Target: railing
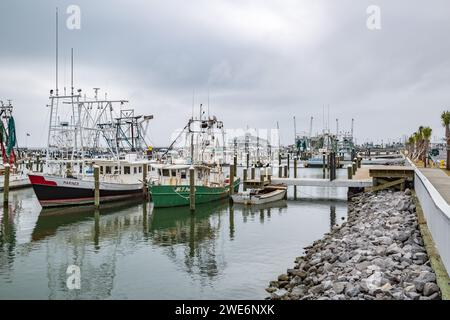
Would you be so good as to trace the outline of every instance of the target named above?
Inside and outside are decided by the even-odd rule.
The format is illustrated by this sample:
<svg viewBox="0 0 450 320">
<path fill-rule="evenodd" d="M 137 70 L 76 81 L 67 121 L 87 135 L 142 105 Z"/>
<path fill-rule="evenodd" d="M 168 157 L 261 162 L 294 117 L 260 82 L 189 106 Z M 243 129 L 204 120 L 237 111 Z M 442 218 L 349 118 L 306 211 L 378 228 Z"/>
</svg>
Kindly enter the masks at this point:
<svg viewBox="0 0 450 320">
<path fill-rule="evenodd" d="M 450 272 L 450 206 L 426 177 L 415 166 L 407 157 L 409 164 L 415 168 L 414 188 L 424 213 L 428 228 L 430 231 L 444 265 L 448 273 Z"/>
</svg>

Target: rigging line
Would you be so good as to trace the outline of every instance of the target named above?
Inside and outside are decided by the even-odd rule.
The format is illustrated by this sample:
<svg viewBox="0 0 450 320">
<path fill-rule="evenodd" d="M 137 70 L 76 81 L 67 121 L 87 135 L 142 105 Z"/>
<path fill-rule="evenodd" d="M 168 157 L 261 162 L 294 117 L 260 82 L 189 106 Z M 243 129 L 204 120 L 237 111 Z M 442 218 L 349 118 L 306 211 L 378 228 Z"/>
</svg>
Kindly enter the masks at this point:
<svg viewBox="0 0 450 320">
<path fill-rule="evenodd" d="M 179 134 L 174 140 L 168 148 L 166 152 L 161 156 L 161 158 L 165 156 L 173 147 L 175 143 L 181 135 L 186 129 L 189 126 L 190 122 L 188 122 L 184 128 L 183 128 Z"/>
</svg>

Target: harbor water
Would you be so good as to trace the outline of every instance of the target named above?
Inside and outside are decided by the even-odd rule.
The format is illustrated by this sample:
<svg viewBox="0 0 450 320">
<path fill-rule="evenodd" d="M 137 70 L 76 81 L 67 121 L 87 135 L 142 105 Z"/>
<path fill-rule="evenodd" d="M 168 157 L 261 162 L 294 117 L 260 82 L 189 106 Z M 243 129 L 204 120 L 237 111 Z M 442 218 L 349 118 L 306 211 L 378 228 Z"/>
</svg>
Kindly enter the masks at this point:
<svg viewBox="0 0 450 320">
<path fill-rule="evenodd" d="M 117 204 L 97 211 L 90 208 L 66 208 L 42 210 L 31 188 L 11 191 L 9 209 L 0 216 L 0 299 L 263 299 L 268 295 L 265 289 L 274 276 L 286 272 L 286 266 L 293 265 L 295 257 L 301 255 L 303 247 L 322 237 L 333 225 L 342 223 L 347 216 L 346 188 L 331 189 L 300 187 L 294 200 L 293 188 L 289 187 L 288 200 L 257 207 L 230 205 L 229 200 L 198 206 L 196 212 L 191 214 L 188 207 L 160 209 L 153 209 L 151 203 L 139 203 Z M 80 289 L 68 289 L 68 266 L 80 267 Z M 322 177 L 322 169 L 301 169 L 297 172 L 299 177 Z M 338 176 L 346 176 L 346 170 L 338 170 Z"/>
</svg>

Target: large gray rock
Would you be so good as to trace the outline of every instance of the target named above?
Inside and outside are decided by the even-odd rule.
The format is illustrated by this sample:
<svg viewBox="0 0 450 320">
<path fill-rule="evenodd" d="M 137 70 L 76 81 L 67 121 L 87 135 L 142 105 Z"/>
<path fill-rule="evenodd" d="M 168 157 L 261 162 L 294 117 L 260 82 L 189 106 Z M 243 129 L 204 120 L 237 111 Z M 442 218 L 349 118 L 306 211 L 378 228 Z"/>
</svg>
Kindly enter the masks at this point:
<svg viewBox="0 0 450 320">
<path fill-rule="evenodd" d="M 400 254 L 402 253 L 402 249 L 395 243 L 392 244 L 387 248 L 386 253 L 388 255 L 396 254 L 400 253 Z"/>
<path fill-rule="evenodd" d="M 353 297 L 357 296 L 360 292 L 359 287 L 352 284 L 347 284 L 345 291 L 345 295 L 349 297 Z"/>
<path fill-rule="evenodd" d="M 416 288 L 416 291 L 421 292 L 422 292 L 426 283 L 430 282 L 434 282 L 436 281 L 436 277 L 434 273 L 427 271 L 422 271 L 419 276 L 415 278 L 413 282 Z"/>
<path fill-rule="evenodd" d="M 423 294 L 426 296 L 430 296 L 435 293 L 437 292 L 437 293 L 439 292 L 439 288 L 436 284 L 432 282 L 427 282 L 429 283 L 425 283 L 423 290 Z"/>
<path fill-rule="evenodd" d="M 317 295 L 323 292 L 324 291 L 324 287 L 323 284 L 319 284 L 315 286 L 314 286 L 309 289 L 309 292 L 315 295 Z"/>
<path fill-rule="evenodd" d="M 424 264 L 427 260 L 428 262 L 428 255 L 426 253 L 422 252 L 419 252 L 414 254 L 413 259 L 414 259 L 416 263 L 420 264 Z"/>
<path fill-rule="evenodd" d="M 288 291 L 285 289 L 278 289 L 278 290 L 272 293 L 271 296 L 272 299 L 277 300 L 282 299 L 284 297 L 288 294 Z"/>
<path fill-rule="evenodd" d="M 305 295 L 306 293 L 306 286 L 302 285 L 298 285 L 300 286 L 296 286 L 292 289 L 291 294 L 297 295 L 297 296 L 301 297 Z"/>
<path fill-rule="evenodd" d="M 289 276 L 286 274 L 282 274 L 278 276 L 278 281 L 287 281 L 289 280 Z"/>
<path fill-rule="evenodd" d="M 335 294 L 340 294 L 344 292 L 346 285 L 346 283 L 344 282 L 335 282 L 333 285 L 333 290 L 337 293 Z"/>
</svg>

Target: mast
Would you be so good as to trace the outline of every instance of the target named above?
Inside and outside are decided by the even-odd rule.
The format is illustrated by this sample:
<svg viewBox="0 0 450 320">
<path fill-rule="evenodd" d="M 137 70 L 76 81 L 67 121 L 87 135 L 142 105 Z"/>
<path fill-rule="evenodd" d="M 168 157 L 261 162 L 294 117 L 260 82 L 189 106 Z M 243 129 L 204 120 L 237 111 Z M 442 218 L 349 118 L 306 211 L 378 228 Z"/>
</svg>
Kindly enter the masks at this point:
<svg viewBox="0 0 450 320">
<path fill-rule="evenodd" d="M 296 122 L 296 118 L 297 117 L 293 116 L 294 126 L 294 148 L 296 147 L 297 137 Z"/>
<path fill-rule="evenodd" d="M 55 51 L 56 49 L 55 63 L 56 61 L 55 76 L 55 82 L 56 82 L 55 86 L 56 92 L 56 96 L 58 96 L 58 58 L 58 45 L 59 47 L 58 40 L 58 7 L 56 7 L 56 23 L 55 27 L 56 45 Z"/>
</svg>

